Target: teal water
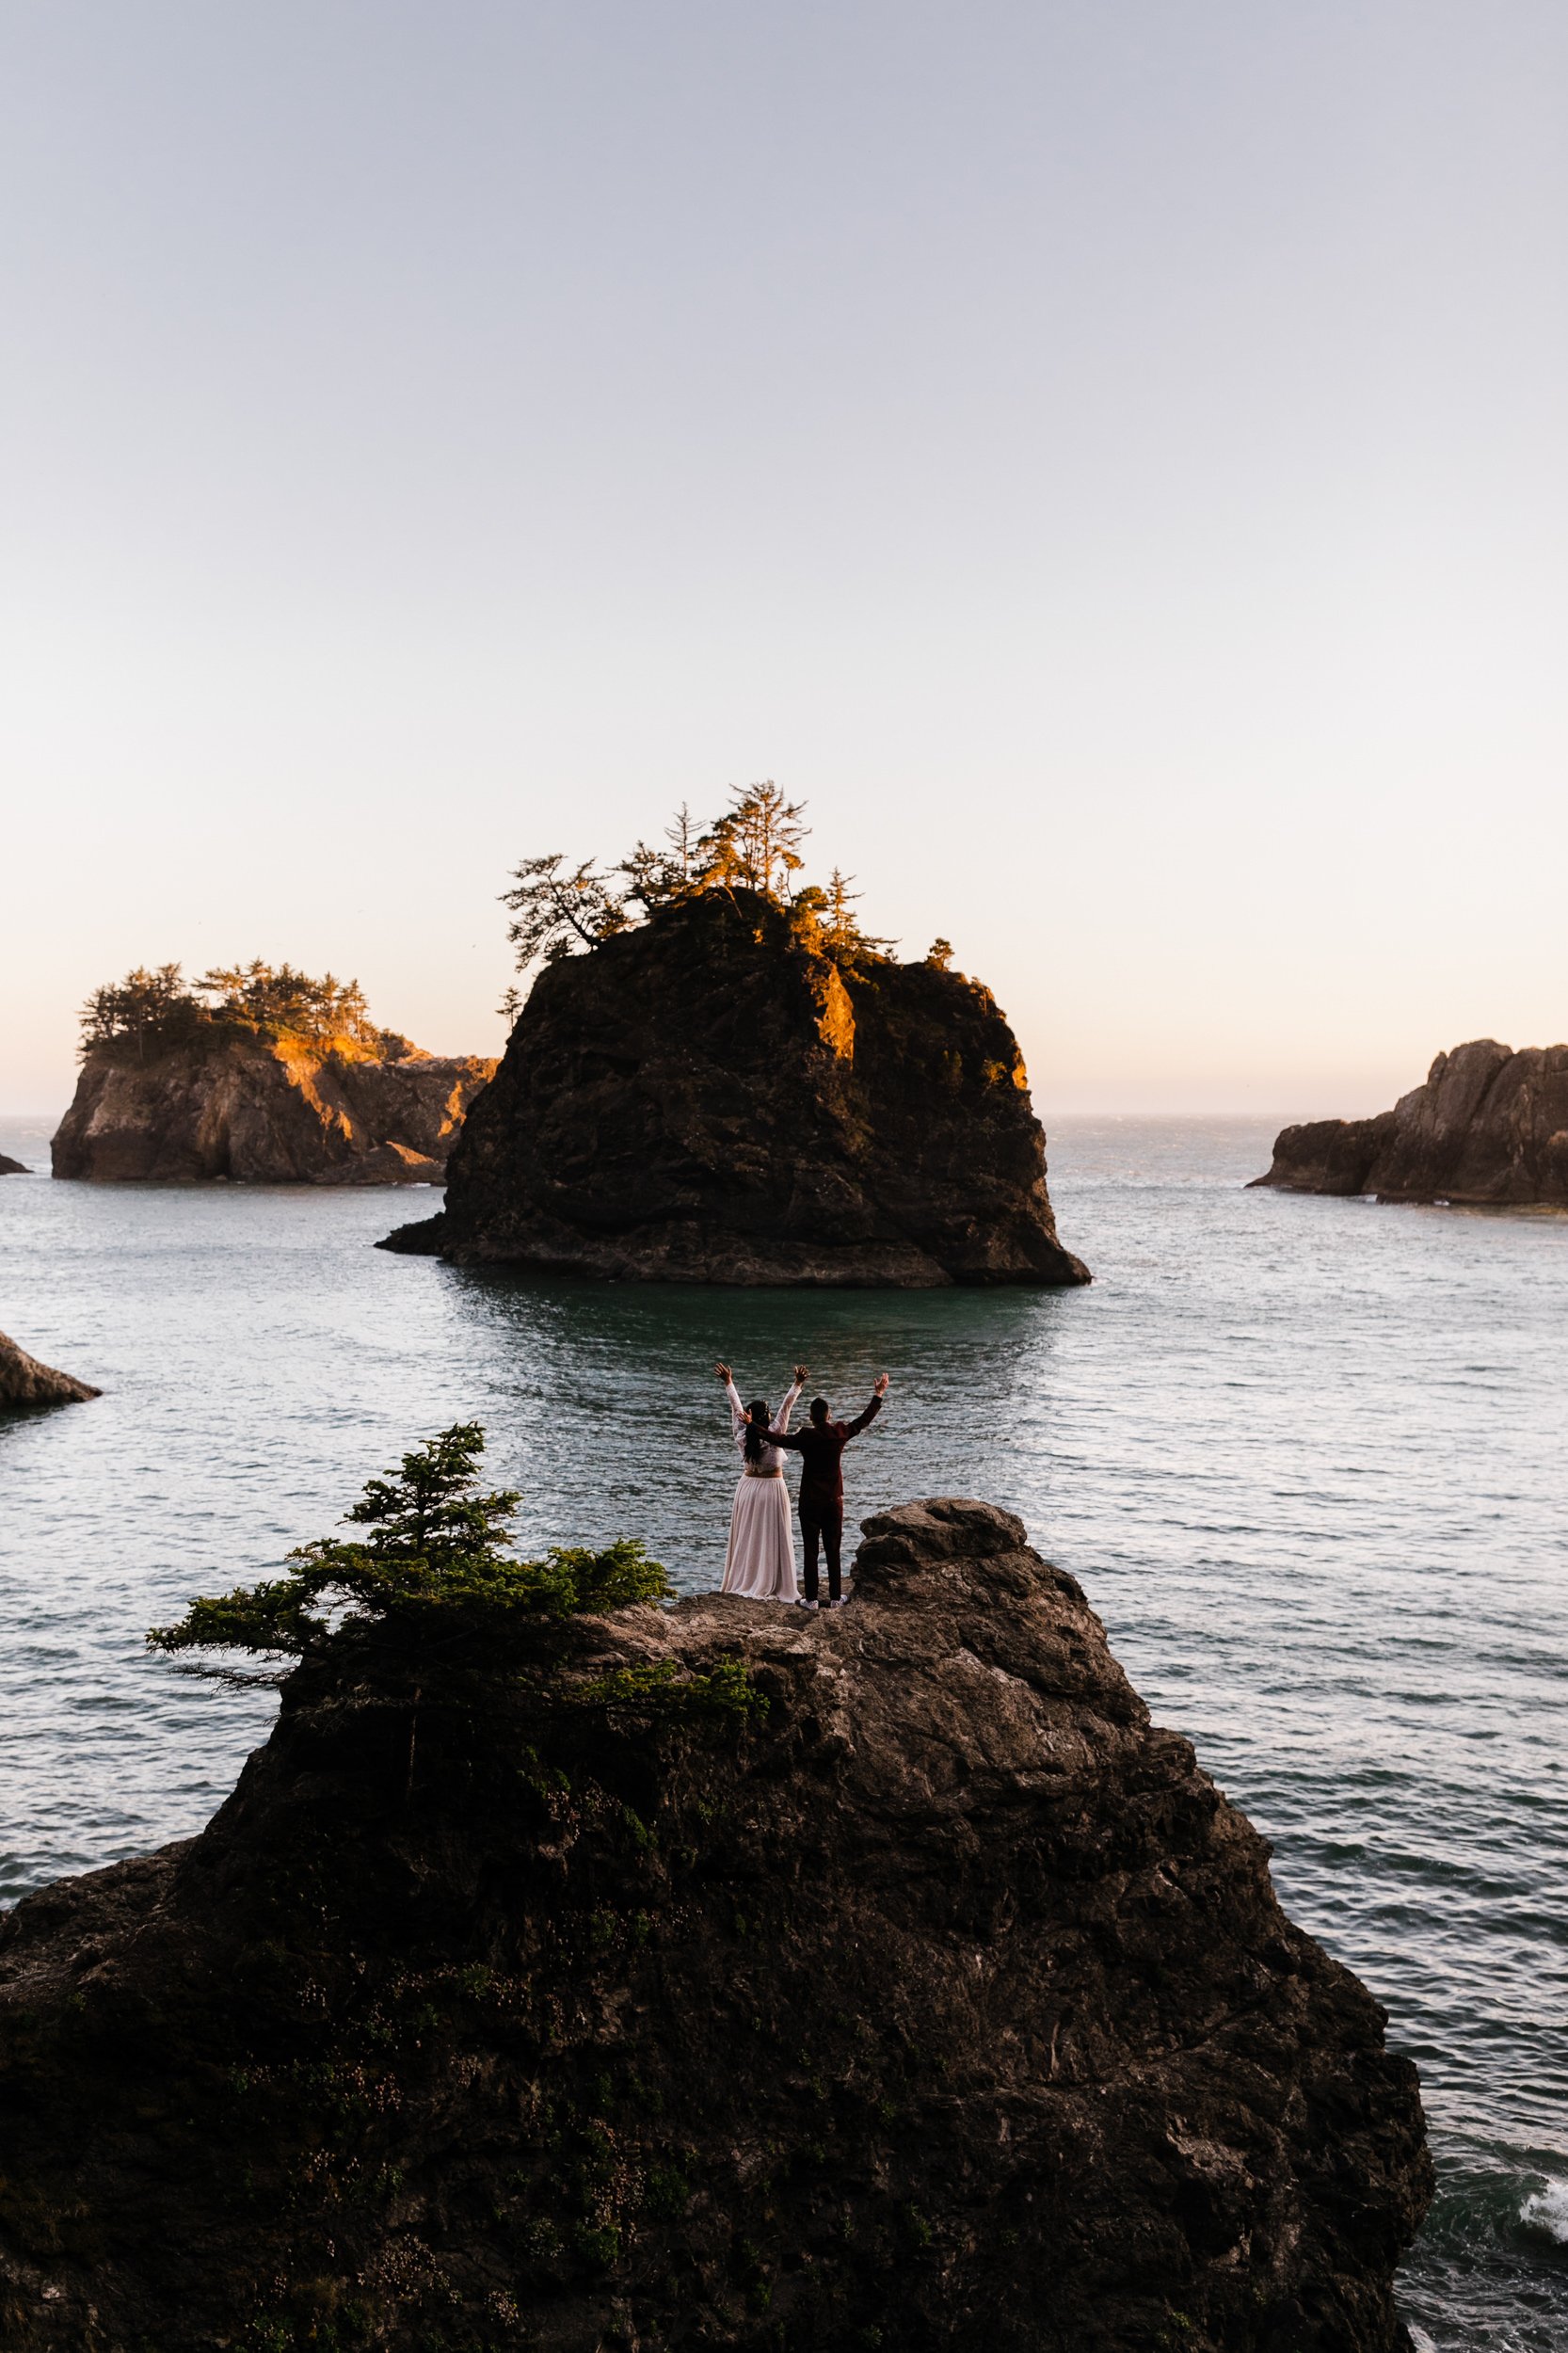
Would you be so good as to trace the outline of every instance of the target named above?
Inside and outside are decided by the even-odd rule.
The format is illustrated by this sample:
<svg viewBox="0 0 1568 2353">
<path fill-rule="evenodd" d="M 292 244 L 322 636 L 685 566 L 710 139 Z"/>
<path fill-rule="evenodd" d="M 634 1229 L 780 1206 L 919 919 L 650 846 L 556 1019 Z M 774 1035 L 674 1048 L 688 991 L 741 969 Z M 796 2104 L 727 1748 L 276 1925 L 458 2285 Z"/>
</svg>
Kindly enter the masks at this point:
<svg viewBox="0 0 1568 2353">
<path fill-rule="evenodd" d="M 563 1541 L 640 1533 L 688 1589 L 717 1581 L 734 1471 L 712 1358 L 730 1357 L 744 1391 L 778 1394 L 798 1353 L 835 1401 L 854 1408 L 884 1365 L 894 1376 L 889 1411 L 849 1457 L 852 1513 L 925 1493 L 975 1493 L 1019 1511 L 1040 1547 L 1080 1577 L 1142 1693 L 1272 1839 L 1286 1906 L 1375 1990 L 1421 2071 L 1443 2191 L 1402 2287 L 1416 2343 L 1448 2353 L 1560 2353 L 1568 2344 L 1568 1607 L 1563 1352 L 1568 1330 L 1568 1220 L 1294 1199 L 1240 1190 L 1266 1163 L 1273 1122 L 1064 1121 L 1052 1138 L 1052 1184 L 1064 1238 L 1097 1273 L 1088 1292 L 813 1295 L 581 1286 L 457 1272 L 368 1246 L 428 1193 L 111 1188 L 0 1178 L 0 1327 L 106 1392 L 97 1404 L 0 1423 L 0 1898 L 197 1829 L 268 1724 L 269 1700 L 183 1679 L 141 1651 L 142 1630 L 189 1597 L 271 1569 L 290 1545 L 327 1529 L 367 1476 L 409 1442 L 459 1417 L 487 1422 L 496 1474 L 524 1490 L 526 1533 Z M 0 1134 L 0 1148 L 46 1166 L 42 1132 Z"/>
</svg>

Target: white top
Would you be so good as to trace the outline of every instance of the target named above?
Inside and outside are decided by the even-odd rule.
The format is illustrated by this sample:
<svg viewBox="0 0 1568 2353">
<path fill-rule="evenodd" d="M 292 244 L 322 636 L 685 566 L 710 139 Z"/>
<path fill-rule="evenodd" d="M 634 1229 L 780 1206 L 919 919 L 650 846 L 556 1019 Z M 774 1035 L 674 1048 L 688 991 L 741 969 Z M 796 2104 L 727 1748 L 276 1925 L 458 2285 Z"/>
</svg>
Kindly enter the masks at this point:
<svg viewBox="0 0 1568 2353">
<path fill-rule="evenodd" d="M 747 1421 L 744 1406 L 731 1378 L 726 1385 L 731 1414 L 733 1441 L 742 1454 L 744 1472 L 753 1476 L 776 1473 L 781 1475 L 784 1467 L 784 1451 L 776 1446 L 764 1446 L 759 1462 L 754 1465 L 744 1462 L 744 1443 Z M 774 1432 L 788 1433 L 792 1413 L 800 1396 L 803 1385 L 797 1381 L 788 1392 L 772 1425 Z"/>
</svg>

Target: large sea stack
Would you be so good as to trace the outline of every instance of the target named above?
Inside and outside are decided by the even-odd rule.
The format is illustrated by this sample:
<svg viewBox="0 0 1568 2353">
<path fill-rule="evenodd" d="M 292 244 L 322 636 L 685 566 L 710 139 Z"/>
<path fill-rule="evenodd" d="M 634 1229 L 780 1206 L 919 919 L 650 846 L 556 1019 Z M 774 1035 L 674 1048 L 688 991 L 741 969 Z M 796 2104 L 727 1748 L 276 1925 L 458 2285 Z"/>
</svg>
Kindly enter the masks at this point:
<svg viewBox="0 0 1568 2353">
<path fill-rule="evenodd" d="M 458 1263 L 501 1262 L 612 1278 L 759 1285 L 1082 1284 L 1089 1273 L 1056 1239 L 1043 1145 L 1016 1038 L 988 990 L 933 961 L 904 964 L 880 955 L 829 956 L 774 902 L 749 891 L 708 891 L 655 910 L 649 920 L 543 968 L 523 1009 L 493 1083 L 475 1105 L 451 1162 L 445 1212 L 388 1239 L 392 1248 L 438 1253 Z"/>
<path fill-rule="evenodd" d="M 1287 1128 L 1276 1138 L 1272 1167 L 1254 1185 L 1342 1196 L 1373 1194 L 1381 1201 L 1568 1209 L 1568 1045 L 1517 1050 L 1487 1039 L 1469 1042 L 1434 1058 L 1425 1083 L 1402 1096 L 1392 1110 L 1360 1121 L 1322 1120 Z"/>
<path fill-rule="evenodd" d="M 1406 2345 L 1390 2282 L 1431 2194 L 1415 2068 L 1384 2048 L 1383 2013 L 1363 1986 L 1280 1912 L 1260 1838 L 1128 1687 L 1079 1586 L 1030 1550 L 1018 1521 L 983 1503 L 936 1499 L 868 1521 L 849 1608 L 829 1616 L 716 1595 L 568 1621 L 545 1682 L 499 1651 L 461 1674 L 424 1647 L 341 1640 L 288 1681 L 278 1728 L 202 1836 L 33 1896 L 0 1930 L 0 2338 L 13 2353 L 190 2353 L 220 2346 L 777 2352 L 1390 2353 Z"/>
<path fill-rule="evenodd" d="M 449 1150 L 469 1106 L 497 1067 L 491 1059 L 436 1057 L 399 1042 L 391 1053 L 350 1038 L 304 1038 L 216 1022 L 172 1043 L 155 1042 L 143 1052 L 125 1040 L 90 1049 L 84 1060 L 73 1101 L 51 1144 L 54 1176 L 81 1179 L 379 1185 L 442 1182 Z"/>
</svg>

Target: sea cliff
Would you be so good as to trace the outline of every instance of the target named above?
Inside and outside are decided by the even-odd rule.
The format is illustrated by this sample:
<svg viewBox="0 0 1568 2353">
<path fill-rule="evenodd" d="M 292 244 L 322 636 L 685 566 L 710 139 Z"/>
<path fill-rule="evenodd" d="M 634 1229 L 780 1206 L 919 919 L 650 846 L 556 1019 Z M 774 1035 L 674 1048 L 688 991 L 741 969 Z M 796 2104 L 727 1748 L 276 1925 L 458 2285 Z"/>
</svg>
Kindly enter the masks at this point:
<svg viewBox="0 0 1568 2353">
<path fill-rule="evenodd" d="M 438 1253 L 459 1263 L 502 1262 L 622 1279 L 786 1285 L 1083 1284 L 1089 1272 L 1057 1239 L 1043 1145 L 1016 1042 L 988 989 L 936 963 L 823 953 L 777 904 L 758 892 L 713 890 L 657 908 L 648 921 L 544 968 L 522 1010 L 493 1083 L 474 1106 L 451 1162 L 445 1212 L 389 1238 L 390 1248 Z"/>
<path fill-rule="evenodd" d="M 1484 1038 L 1435 1056 L 1425 1082 L 1401 1097 L 1391 1111 L 1357 1121 L 1323 1120 L 1286 1128 L 1276 1139 L 1272 1166 L 1256 1186 L 1343 1196 L 1371 1194 L 1384 1201 L 1568 1209 L 1568 1046 L 1519 1049 Z"/>
<path fill-rule="evenodd" d="M 567 1622 L 546 1681 L 500 1653 L 461 1674 L 429 1647 L 342 1643 L 289 1679 L 277 1729 L 200 1838 L 33 1896 L 0 1929 L 0 2339 L 16 2353 L 324 2347 L 856 2353 L 985 2347 L 1005 2353 L 1396 2353 L 1391 2277 L 1431 2195 L 1414 2067 L 1387 2050 L 1372 1996 L 1279 1910 L 1262 1840 L 1128 1686 L 1078 1584 L 1032 1552 L 1016 1519 L 984 1503 L 937 1498 L 867 1521 L 848 1609 L 821 1615 L 714 1595 Z M 682 1700 L 722 1687 L 745 1705 L 708 1713 Z"/>
<path fill-rule="evenodd" d="M 88 1050 L 74 1097 L 51 1146 L 54 1176 L 76 1179 L 385 1185 L 442 1182 L 449 1150 L 471 1103 L 496 1069 L 492 1059 L 436 1057 L 410 1048 L 390 1056 L 351 1037 L 310 1039 L 215 1022 L 168 1045 L 156 1040 L 139 1054 L 124 1040 Z"/>
</svg>

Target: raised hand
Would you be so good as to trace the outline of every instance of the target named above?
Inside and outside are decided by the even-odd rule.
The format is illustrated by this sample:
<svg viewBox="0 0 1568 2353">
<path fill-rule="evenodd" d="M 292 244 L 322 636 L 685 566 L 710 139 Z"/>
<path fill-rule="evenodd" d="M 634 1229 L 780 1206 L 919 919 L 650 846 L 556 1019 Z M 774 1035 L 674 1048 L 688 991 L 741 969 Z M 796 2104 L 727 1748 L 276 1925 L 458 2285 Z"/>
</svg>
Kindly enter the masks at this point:
<svg viewBox="0 0 1568 2353">
<path fill-rule="evenodd" d="M 885 1371 L 877 1377 L 873 1385 L 875 1394 L 880 1397 L 885 1396 L 889 1386 L 889 1375 Z"/>
<path fill-rule="evenodd" d="M 793 1377 L 796 1383 L 803 1385 L 809 1376 L 809 1367 L 804 1363 L 793 1366 Z"/>
<path fill-rule="evenodd" d="M 717 1362 L 714 1367 L 715 1373 L 720 1382 L 727 1384 L 731 1380 L 731 1369 L 727 1363 Z"/>
</svg>

